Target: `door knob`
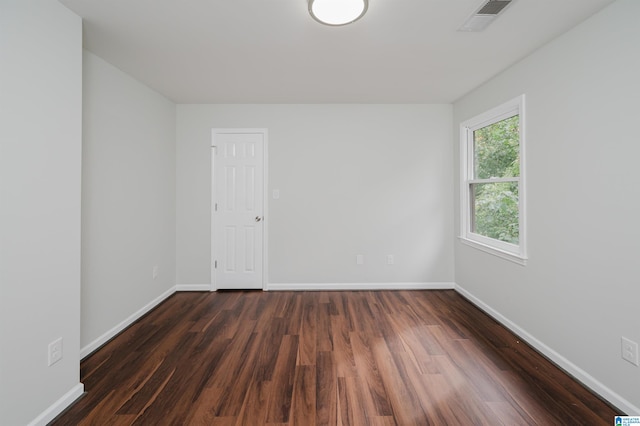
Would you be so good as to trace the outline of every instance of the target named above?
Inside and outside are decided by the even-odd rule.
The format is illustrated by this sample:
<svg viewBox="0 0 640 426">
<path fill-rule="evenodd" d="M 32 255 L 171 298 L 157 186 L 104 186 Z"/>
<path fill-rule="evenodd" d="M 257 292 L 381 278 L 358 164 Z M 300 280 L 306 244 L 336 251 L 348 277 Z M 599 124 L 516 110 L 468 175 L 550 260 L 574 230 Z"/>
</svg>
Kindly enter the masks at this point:
<svg viewBox="0 0 640 426">
<path fill-rule="evenodd" d="M 262 219 L 262 217 L 258 216 L 256 216 L 255 219 L 256 222 L 260 222 Z"/>
</svg>

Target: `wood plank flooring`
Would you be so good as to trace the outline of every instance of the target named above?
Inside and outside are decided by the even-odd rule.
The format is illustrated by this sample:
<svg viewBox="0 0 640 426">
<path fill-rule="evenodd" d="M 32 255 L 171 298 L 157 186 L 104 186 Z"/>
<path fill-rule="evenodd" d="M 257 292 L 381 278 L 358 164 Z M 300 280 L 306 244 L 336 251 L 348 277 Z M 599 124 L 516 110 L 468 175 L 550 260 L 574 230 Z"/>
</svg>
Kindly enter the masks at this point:
<svg viewBox="0 0 640 426">
<path fill-rule="evenodd" d="M 51 424 L 58 425 L 478 425 L 611 425 L 615 414 L 619 414 L 454 291 L 365 291 L 361 292 L 245 292 L 177 293 L 81 363 L 81 378 L 87 394 Z"/>
</svg>

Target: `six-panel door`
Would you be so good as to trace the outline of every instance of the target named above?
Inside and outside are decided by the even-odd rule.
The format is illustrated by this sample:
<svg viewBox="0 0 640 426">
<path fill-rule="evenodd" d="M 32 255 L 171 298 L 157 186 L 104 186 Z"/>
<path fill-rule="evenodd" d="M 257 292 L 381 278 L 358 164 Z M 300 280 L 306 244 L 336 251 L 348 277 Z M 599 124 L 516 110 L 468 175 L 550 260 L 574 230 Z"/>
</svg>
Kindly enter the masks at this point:
<svg viewBox="0 0 640 426">
<path fill-rule="evenodd" d="M 212 277 L 214 289 L 263 289 L 263 235 L 264 217 L 263 208 L 264 186 L 263 162 L 264 150 L 264 133 L 230 133 L 213 131 L 213 173 L 212 234 L 213 270 Z"/>
</svg>

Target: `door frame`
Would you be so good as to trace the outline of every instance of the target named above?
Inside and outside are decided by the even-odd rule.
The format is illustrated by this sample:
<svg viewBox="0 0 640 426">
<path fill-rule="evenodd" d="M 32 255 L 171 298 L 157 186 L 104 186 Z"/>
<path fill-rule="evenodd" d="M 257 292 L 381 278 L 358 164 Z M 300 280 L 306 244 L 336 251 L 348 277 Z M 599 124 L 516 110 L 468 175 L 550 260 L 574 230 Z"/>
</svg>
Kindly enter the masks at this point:
<svg viewBox="0 0 640 426">
<path fill-rule="evenodd" d="M 216 271 L 214 263 L 215 245 L 214 233 L 215 219 L 214 214 L 217 198 L 215 176 L 215 162 L 216 136 L 220 134 L 245 134 L 249 133 L 256 134 L 261 134 L 263 137 L 263 162 L 262 166 L 263 178 L 263 221 L 262 232 L 263 236 L 262 241 L 262 291 L 268 290 L 268 228 L 268 174 L 268 128 L 212 128 L 210 153 L 211 157 L 211 178 L 210 233 L 210 258 L 211 282 L 210 291 L 217 291 L 216 280 Z"/>
</svg>

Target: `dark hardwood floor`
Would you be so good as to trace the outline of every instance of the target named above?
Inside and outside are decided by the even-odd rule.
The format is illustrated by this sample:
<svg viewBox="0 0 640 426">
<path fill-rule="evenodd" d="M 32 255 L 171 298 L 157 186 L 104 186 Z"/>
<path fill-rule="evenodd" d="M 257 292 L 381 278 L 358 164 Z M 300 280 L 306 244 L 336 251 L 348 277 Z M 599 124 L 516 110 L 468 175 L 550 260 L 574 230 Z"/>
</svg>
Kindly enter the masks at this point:
<svg viewBox="0 0 640 426">
<path fill-rule="evenodd" d="M 177 293 L 81 363 L 81 378 L 87 394 L 51 424 L 56 425 L 481 425 L 611 425 L 617 412 L 452 290 L 358 292 L 247 292 Z"/>
</svg>

